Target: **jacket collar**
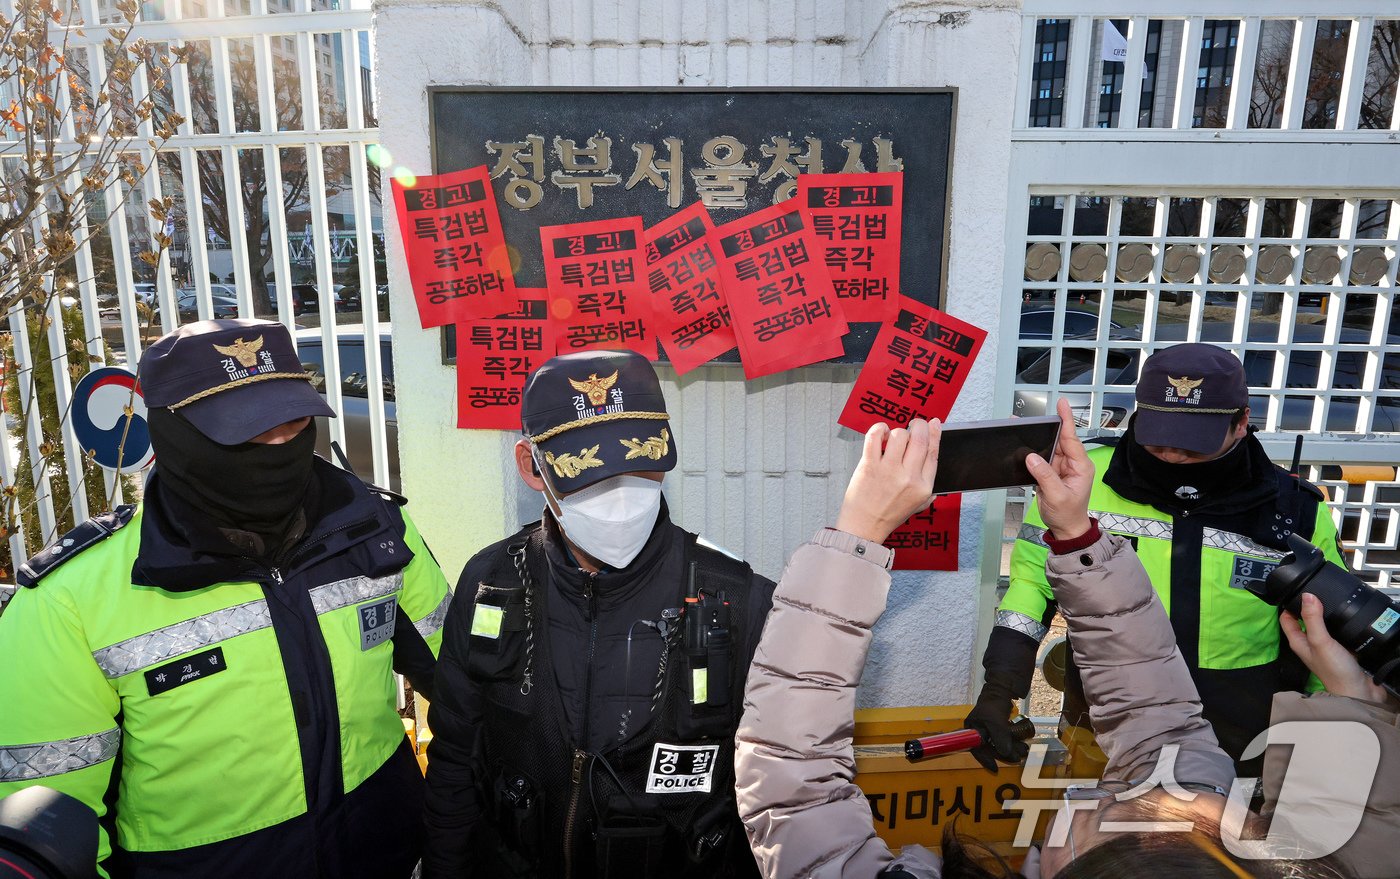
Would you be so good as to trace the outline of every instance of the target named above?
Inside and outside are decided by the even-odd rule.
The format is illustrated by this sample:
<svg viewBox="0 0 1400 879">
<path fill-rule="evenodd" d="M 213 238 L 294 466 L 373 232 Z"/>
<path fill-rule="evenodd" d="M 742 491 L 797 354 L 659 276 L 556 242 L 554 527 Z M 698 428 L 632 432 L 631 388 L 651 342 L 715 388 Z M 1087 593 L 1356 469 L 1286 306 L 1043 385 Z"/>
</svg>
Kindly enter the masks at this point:
<svg viewBox="0 0 1400 879">
<path fill-rule="evenodd" d="M 158 471 L 148 480 L 143 506 L 140 547 L 131 572 L 134 585 L 159 587 L 168 591 L 191 591 L 226 581 L 260 579 L 271 575 L 272 569 L 267 563 L 241 555 L 233 545 L 219 538 L 217 530 L 191 516 L 183 516 L 160 491 Z M 307 508 L 305 535 L 284 556 L 280 572 L 284 578 L 389 530 L 393 526 L 386 503 L 370 492 L 359 479 L 317 457 L 313 473 L 316 485 Z M 395 564 L 399 568 L 409 557 L 405 546 Z"/>
<path fill-rule="evenodd" d="M 1279 490 L 1274 467 L 1262 445 L 1250 429 L 1240 441 L 1239 452 L 1245 457 L 1240 469 L 1243 479 L 1217 499 L 1202 503 L 1190 509 L 1190 515 L 1231 515 L 1256 508 L 1275 499 Z M 1176 486 L 1158 484 L 1132 465 L 1129 446 L 1137 444 L 1130 427 L 1117 446 L 1103 475 L 1102 482 L 1119 495 L 1131 501 L 1150 505 L 1175 516 L 1183 513 L 1184 509 L 1172 494 Z"/>
<path fill-rule="evenodd" d="M 668 507 L 663 496 L 657 519 L 650 536 L 637 557 L 624 569 L 603 568 L 594 575 L 580 568 L 564 541 L 561 529 L 547 505 L 543 517 L 546 554 L 551 582 L 560 587 L 558 591 L 573 603 L 581 605 L 585 602 L 584 592 L 585 584 L 591 588 L 599 605 L 605 607 L 625 600 L 648 585 L 659 570 L 671 556 L 677 533 L 670 520 Z"/>
</svg>

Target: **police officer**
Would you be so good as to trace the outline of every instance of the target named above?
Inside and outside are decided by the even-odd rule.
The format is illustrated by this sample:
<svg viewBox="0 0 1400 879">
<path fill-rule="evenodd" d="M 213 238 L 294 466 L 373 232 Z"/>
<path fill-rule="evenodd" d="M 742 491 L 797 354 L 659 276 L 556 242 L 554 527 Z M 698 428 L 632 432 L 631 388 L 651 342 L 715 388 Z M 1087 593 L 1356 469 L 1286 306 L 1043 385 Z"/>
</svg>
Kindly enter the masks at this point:
<svg viewBox="0 0 1400 879">
<path fill-rule="evenodd" d="M 1303 689 L 1308 675 L 1281 637 L 1277 610 L 1245 590 L 1249 582 L 1263 580 L 1287 551 L 1286 536 L 1294 531 L 1322 549 L 1329 560 L 1344 567 L 1333 522 L 1319 489 L 1272 463 L 1248 424 L 1249 398 L 1242 364 L 1234 355 L 1213 345 L 1192 343 L 1166 348 L 1145 360 L 1136 389 L 1136 411 L 1116 447 L 1098 447 L 1089 453 L 1097 474 L 1090 499 L 1090 513 L 1102 528 L 1131 540 L 1172 620 L 1179 648 L 1192 673 L 1204 707 L 1223 749 L 1238 761 L 1244 748 L 1267 726 L 1274 692 Z M 995 758 L 1014 762 L 1024 757 L 1027 746 L 1013 737 L 1008 719 L 1013 701 L 1029 692 L 1038 647 L 1056 610 L 1044 571 L 1048 552 L 1071 552 L 1048 537 L 1037 502 L 1030 505 L 1010 558 L 1010 582 L 984 655 L 985 683 L 966 724 L 983 732 L 990 742 L 976 753 L 991 768 Z M 1087 708 L 1072 663 L 1067 679 L 1062 735 L 1074 737 L 1071 727 L 1088 728 Z"/>
<path fill-rule="evenodd" d="M 224 319 L 192 323 L 158 340 L 141 358 L 140 375 L 157 463 L 139 506 L 124 506 L 84 523 L 20 567 L 19 588 L 0 622 L 0 795 L 38 783 L 77 797 L 102 815 L 101 865 L 112 877 L 407 877 L 421 854 L 422 780 L 396 709 L 396 668 L 428 694 L 449 596 L 444 578 L 400 504 L 314 455 L 315 417 L 334 414 L 313 388 L 281 323 Z"/>
<path fill-rule="evenodd" d="M 528 378 L 522 401 L 524 437 L 515 444 L 515 463 L 524 484 L 544 495 L 544 518 L 478 553 L 463 570 L 446 624 L 436 699 L 430 709 L 426 876 L 661 877 L 758 875 L 734 806 L 732 755 L 747 668 L 771 602 L 773 584 L 671 522 L 661 490 L 662 476 L 676 466 L 676 445 L 657 376 L 648 361 L 633 352 L 565 354 L 545 362 Z"/>
</svg>

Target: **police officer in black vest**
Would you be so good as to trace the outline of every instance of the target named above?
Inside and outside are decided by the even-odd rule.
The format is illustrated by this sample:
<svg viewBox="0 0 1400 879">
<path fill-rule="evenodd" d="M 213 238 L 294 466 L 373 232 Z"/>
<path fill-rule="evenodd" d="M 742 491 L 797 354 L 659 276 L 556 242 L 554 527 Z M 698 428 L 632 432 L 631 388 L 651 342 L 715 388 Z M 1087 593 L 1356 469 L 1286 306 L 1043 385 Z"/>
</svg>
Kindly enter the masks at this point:
<svg viewBox="0 0 1400 879">
<path fill-rule="evenodd" d="M 524 436 L 515 446 L 515 462 L 524 483 L 545 496 L 543 519 L 474 555 L 462 572 L 446 624 L 430 719 L 428 834 L 423 876 L 654 877 L 758 876 L 735 807 L 732 757 L 747 670 L 770 605 L 774 583 L 670 521 L 661 490 L 662 475 L 676 466 L 676 447 L 659 382 L 649 362 L 633 352 L 610 351 L 562 355 L 543 364 L 528 378 L 522 403 Z"/>
</svg>

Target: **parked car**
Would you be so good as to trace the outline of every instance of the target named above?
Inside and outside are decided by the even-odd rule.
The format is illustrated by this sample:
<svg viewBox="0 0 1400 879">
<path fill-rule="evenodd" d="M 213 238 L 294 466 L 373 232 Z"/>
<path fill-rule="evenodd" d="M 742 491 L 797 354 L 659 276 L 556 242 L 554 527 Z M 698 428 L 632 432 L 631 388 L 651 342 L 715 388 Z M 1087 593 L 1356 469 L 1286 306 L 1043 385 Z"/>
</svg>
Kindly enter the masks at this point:
<svg viewBox="0 0 1400 879">
<path fill-rule="evenodd" d="M 1135 406 L 1133 389 L 1139 373 L 1142 351 L 1135 348 L 1109 348 L 1105 352 L 1104 384 L 1127 386 L 1128 390 L 1104 392 L 1100 409 L 1090 412 L 1091 395 L 1064 389 L 1091 383 L 1094 365 L 1094 349 L 1067 346 L 1062 350 L 1059 377 L 1051 376 L 1052 352 L 1048 351 L 1023 368 L 1016 379 L 1018 385 L 1054 386 L 1069 400 L 1079 425 L 1112 428 L 1123 427 Z M 1304 432 L 1311 430 L 1313 407 L 1321 360 L 1321 351 L 1270 351 L 1248 350 L 1243 360 L 1248 386 L 1271 387 L 1276 356 L 1288 358 L 1284 386 L 1301 390 L 1283 397 L 1278 430 Z M 1337 354 L 1331 387 L 1335 390 L 1355 390 L 1355 396 L 1333 396 L 1327 406 L 1324 425 L 1325 431 L 1355 431 L 1366 362 L 1365 353 L 1343 350 Z M 1375 432 L 1400 432 L 1400 364 L 1384 357 L 1372 425 Z M 1048 391 L 1022 388 L 1014 393 L 1014 415 L 1031 416 L 1046 414 Z M 1204 323 L 1201 341 L 1225 345 L 1232 337 L 1233 325 L 1228 323 Z M 1324 324 L 1302 324 L 1294 326 L 1293 343 L 1316 344 L 1323 342 Z M 1251 341 L 1276 342 L 1279 325 L 1262 322 L 1250 323 L 1246 338 Z M 1250 396 L 1250 422 L 1262 429 L 1268 414 L 1268 398 L 1262 394 Z M 1169 324 L 1158 327 L 1157 341 L 1184 342 L 1187 324 Z M 1369 339 L 1369 332 L 1343 327 L 1338 338 L 1342 344 L 1365 344 Z M 1116 331 L 1111 337 L 1126 338 L 1137 329 Z M 1400 336 L 1389 336 L 1388 344 L 1400 344 Z"/>
<path fill-rule="evenodd" d="M 1035 307 L 1024 309 L 1020 314 L 1019 337 L 1022 341 L 1027 340 L 1045 341 L 1053 338 L 1054 308 Z M 1098 330 L 1099 316 L 1097 312 L 1065 308 L 1062 328 L 1062 338 L 1080 337 L 1094 338 Z M 1017 367 L 1018 372 L 1045 353 L 1045 349 L 1038 347 L 1020 347 L 1018 351 Z M 1121 329 L 1121 324 L 1109 321 L 1110 330 Z"/>
<path fill-rule="evenodd" d="M 236 296 L 211 290 L 212 317 L 216 319 L 230 319 L 239 317 L 239 308 Z M 179 291 L 176 300 L 181 322 L 199 320 L 197 293 L 192 289 Z M 211 285 L 211 288 L 221 288 L 232 290 L 230 285 Z"/>
<path fill-rule="evenodd" d="M 300 315 L 319 312 L 319 298 L 318 286 L 313 283 L 294 283 L 291 287 L 291 301 L 294 315 Z M 340 291 L 343 285 L 333 285 L 333 308 L 337 311 L 344 310 L 341 300 Z M 275 305 L 277 301 L 277 284 L 268 282 L 267 287 L 271 302 Z"/>
<path fill-rule="evenodd" d="M 341 394 L 340 417 L 345 427 L 347 454 L 354 472 L 367 481 L 374 481 L 374 472 L 371 453 L 370 404 L 366 365 L 364 329 L 362 325 L 347 325 L 336 328 Z M 385 434 L 389 463 L 389 489 L 398 491 L 401 483 L 397 441 L 397 428 L 390 326 L 380 325 L 379 350 L 385 405 Z M 296 339 L 302 366 L 312 375 L 316 387 L 324 394 L 326 381 L 324 347 L 320 328 L 297 330 Z M 325 419 L 318 419 L 317 452 L 333 462 L 339 464 L 330 447 L 331 432 Z"/>
</svg>

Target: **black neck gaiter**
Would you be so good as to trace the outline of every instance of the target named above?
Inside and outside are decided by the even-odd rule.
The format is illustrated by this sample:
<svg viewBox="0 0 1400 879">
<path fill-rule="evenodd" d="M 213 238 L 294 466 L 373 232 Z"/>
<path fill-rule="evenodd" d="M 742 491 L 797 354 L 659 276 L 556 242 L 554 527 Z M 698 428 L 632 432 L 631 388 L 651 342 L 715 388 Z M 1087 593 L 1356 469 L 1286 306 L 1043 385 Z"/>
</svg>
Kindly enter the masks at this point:
<svg viewBox="0 0 1400 879">
<path fill-rule="evenodd" d="M 1251 480 L 1252 471 L 1248 442 L 1243 439 L 1218 458 L 1197 463 L 1168 463 L 1157 458 L 1137 442 L 1131 423 L 1123 438 L 1134 482 L 1152 492 L 1157 500 L 1187 511 L 1210 504 L 1221 497 L 1237 492 Z"/>
<path fill-rule="evenodd" d="M 314 418 L 294 439 L 282 444 L 245 443 L 229 446 L 212 441 L 178 413 L 165 408 L 151 407 L 148 420 L 160 490 L 174 495 L 186 508 L 207 514 L 218 527 L 250 532 L 261 537 L 270 548 L 281 544 L 301 511 L 312 478 L 316 432 Z"/>
</svg>

